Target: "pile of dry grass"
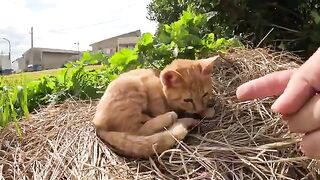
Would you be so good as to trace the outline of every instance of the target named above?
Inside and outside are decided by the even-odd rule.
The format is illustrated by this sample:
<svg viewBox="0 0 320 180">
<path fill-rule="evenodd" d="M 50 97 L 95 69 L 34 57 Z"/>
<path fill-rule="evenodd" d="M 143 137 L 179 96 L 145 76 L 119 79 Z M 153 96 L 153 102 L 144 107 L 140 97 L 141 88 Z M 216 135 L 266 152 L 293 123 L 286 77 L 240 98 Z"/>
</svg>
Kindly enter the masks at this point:
<svg viewBox="0 0 320 180">
<path fill-rule="evenodd" d="M 298 58 L 288 53 L 272 52 L 265 49 L 255 49 L 253 50 L 236 50 L 226 55 L 225 60 L 216 70 L 214 74 L 215 80 L 215 90 L 217 94 L 216 115 L 213 120 L 203 120 L 200 126 L 193 130 L 188 137 L 174 148 L 158 156 L 145 160 L 136 160 L 119 157 L 112 152 L 96 137 L 94 129 L 90 122 L 94 114 L 96 102 L 88 102 L 70 101 L 58 106 L 53 106 L 42 109 L 28 120 L 21 123 L 24 133 L 23 139 L 17 138 L 14 125 L 0 131 L 1 148 L 0 155 L 0 177 L 7 179 L 106 179 L 233 179 L 318 179 L 317 162 L 304 157 L 298 150 L 299 135 L 289 134 L 286 128 L 281 122 L 279 115 L 269 111 L 274 98 L 269 98 L 247 102 L 238 102 L 235 97 L 235 90 L 240 84 L 268 73 L 279 70 L 297 67 Z"/>
</svg>

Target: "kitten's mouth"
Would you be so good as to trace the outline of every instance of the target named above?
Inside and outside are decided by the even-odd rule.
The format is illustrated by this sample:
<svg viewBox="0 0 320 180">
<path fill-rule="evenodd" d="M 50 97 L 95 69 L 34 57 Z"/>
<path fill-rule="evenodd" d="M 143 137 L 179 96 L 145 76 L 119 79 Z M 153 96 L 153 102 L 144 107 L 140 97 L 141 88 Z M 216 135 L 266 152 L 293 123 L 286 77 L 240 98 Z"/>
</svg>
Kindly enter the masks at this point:
<svg viewBox="0 0 320 180">
<path fill-rule="evenodd" d="M 200 119 L 198 120 L 203 119 L 203 116 L 197 113 L 189 113 L 183 110 L 177 110 L 178 118 L 187 118 Z"/>
<path fill-rule="evenodd" d="M 201 115 L 197 113 L 194 113 L 190 115 L 195 119 L 201 119 L 205 118 Z"/>
</svg>

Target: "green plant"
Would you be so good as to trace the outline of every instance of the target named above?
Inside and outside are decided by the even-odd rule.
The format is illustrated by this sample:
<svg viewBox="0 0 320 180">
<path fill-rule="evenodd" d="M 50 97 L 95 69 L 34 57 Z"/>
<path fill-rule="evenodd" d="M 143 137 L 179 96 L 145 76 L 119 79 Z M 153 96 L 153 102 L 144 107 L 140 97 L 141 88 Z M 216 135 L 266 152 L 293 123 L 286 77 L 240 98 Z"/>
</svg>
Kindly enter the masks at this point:
<svg viewBox="0 0 320 180">
<path fill-rule="evenodd" d="M 96 53 L 92 54 L 88 52 L 85 52 L 81 60 L 74 62 L 67 63 L 64 68 L 58 75 L 54 76 L 43 76 L 40 80 L 29 83 L 28 87 L 28 105 L 30 112 L 41 105 L 47 105 L 45 104 L 60 102 L 67 98 L 71 96 L 82 99 L 95 98 L 99 98 L 102 94 L 103 88 L 109 83 L 110 79 L 103 74 L 106 72 L 105 67 L 107 62 L 107 57 L 101 53 Z M 90 65 L 94 65 L 98 63 L 102 63 L 103 68 L 93 69 L 88 69 L 84 66 Z"/>
<path fill-rule="evenodd" d="M 23 114 L 27 119 L 29 115 L 29 113 L 27 105 L 27 94 L 24 88 L 21 86 L 13 87 L 3 86 L 0 88 L 0 92 L 2 95 L 0 99 L 1 106 L 0 107 L 0 127 L 5 127 L 8 123 L 9 121 L 13 121 L 15 124 L 17 131 L 17 132 L 20 136 L 22 134 L 21 129 L 18 122 L 19 122 L 19 116 L 20 118 Z"/>
<path fill-rule="evenodd" d="M 137 42 L 136 50 L 138 54 L 138 60 L 140 63 L 147 64 L 161 68 L 170 63 L 175 58 L 197 59 L 211 52 L 225 52 L 228 48 L 235 47 L 240 47 L 243 45 L 235 38 L 226 39 L 224 38 L 218 38 L 206 28 L 207 24 L 207 16 L 202 14 L 197 14 L 190 8 L 183 12 L 179 20 L 170 24 L 163 25 L 159 28 L 155 38 L 149 33 L 144 34 L 138 43 Z"/>
</svg>

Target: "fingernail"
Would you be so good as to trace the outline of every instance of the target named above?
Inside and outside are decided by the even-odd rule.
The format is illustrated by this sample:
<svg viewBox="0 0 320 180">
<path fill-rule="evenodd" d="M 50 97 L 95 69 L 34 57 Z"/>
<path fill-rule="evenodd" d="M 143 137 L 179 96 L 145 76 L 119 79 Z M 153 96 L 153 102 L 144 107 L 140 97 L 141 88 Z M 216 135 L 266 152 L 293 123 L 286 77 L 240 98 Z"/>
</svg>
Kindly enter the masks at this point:
<svg viewBox="0 0 320 180">
<path fill-rule="evenodd" d="M 283 97 L 281 94 L 275 101 L 272 105 L 271 108 L 273 112 L 275 112 L 279 113 L 279 111 L 281 108 L 281 102 L 283 102 Z"/>
<path fill-rule="evenodd" d="M 272 104 L 271 109 L 272 111 L 276 113 L 280 113 L 281 105 L 280 107 L 281 102 L 279 105 L 280 100 L 279 102 L 279 98 Z"/>
<path fill-rule="evenodd" d="M 245 95 L 245 92 L 243 92 L 243 87 L 246 85 L 243 84 L 239 86 L 236 91 L 236 97 L 240 100 L 242 100 Z"/>
<path fill-rule="evenodd" d="M 274 112 L 276 112 L 277 106 L 278 106 L 276 102 L 277 102 L 277 101 L 273 103 L 271 107 L 271 110 Z"/>
</svg>

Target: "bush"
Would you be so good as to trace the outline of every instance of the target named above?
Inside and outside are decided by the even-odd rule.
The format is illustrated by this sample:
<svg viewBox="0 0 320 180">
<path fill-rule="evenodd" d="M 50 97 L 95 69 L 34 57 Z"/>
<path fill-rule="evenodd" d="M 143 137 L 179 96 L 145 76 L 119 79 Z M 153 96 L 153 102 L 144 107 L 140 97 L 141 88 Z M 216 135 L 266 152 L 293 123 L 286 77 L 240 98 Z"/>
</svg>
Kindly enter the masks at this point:
<svg viewBox="0 0 320 180">
<path fill-rule="evenodd" d="M 170 24 L 161 25 L 155 37 L 148 33 L 144 35 L 138 43 L 136 49 L 140 59 L 142 59 L 152 64 L 157 67 L 161 68 L 171 62 L 175 58 L 197 59 L 202 56 L 206 56 L 210 52 L 223 52 L 229 48 L 234 47 L 238 47 L 242 46 L 239 40 L 235 38 L 216 38 L 220 36 L 212 33 L 207 29 L 207 16 L 202 14 L 194 13 L 190 7 L 188 10 L 183 12 L 179 20 Z"/>
<path fill-rule="evenodd" d="M 176 21 L 183 11 L 190 5 L 194 8 L 197 13 L 204 13 L 208 15 L 208 23 L 207 27 L 210 31 L 225 37 L 230 37 L 235 35 L 242 36 L 256 45 L 264 46 L 268 45 L 272 45 L 277 48 L 295 51 L 304 50 L 300 55 L 308 56 L 313 53 L 320 44 L 320 0 L 314 0 L 301 1 L 297 0 L 284 0 L 280 1 L 272 0 L 265 1 L 247 0 L 236 0 L 232 1 L 228 0 L 223 1 L 219 0 L 152 0 L 148 7 L 148 15 L 149 19 L 156 21 L 160 23 L 159 27 L 161 28 L 161 24 L 167 24 Z"/>
</svg>

